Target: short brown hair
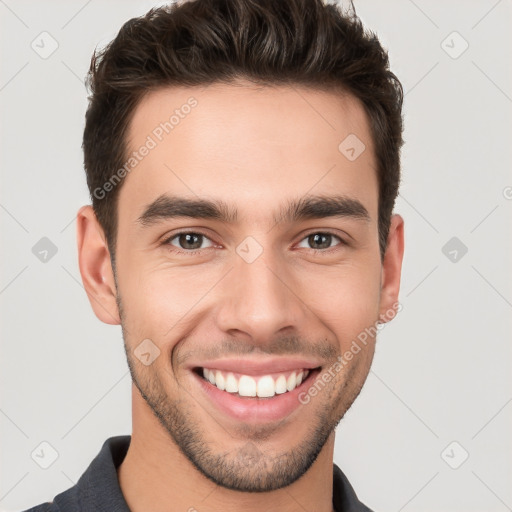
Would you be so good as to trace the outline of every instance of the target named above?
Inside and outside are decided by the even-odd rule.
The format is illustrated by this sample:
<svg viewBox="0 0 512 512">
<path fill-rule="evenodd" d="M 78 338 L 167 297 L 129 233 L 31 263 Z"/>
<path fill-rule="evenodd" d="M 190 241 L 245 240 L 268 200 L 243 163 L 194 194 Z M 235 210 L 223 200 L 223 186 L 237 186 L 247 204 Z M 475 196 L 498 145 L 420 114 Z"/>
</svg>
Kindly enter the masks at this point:
<svg viewBox="0 0 512 512">
<path fill-rule="evenodd" d="M 354 12 L 343 12 L 339 6 L 319 0 L 191 0 L 153 9 L 143 16 L 131 19 L 124 24 L 115 38 L 102 50 L 93 54 L 87 80 L 91 92 L 83 137 L 84 164 L 93 207 L 97 218 L 104 231 L 113 263 L 115 258 L 117 219 L 117 199 L 122 182 L 105 194 L 104 186 L 125 163 L 127 152 L 126 133 L 135 109 L 144 95 L 153 90 L 168 86 L 202 86 L 214 83 L 231 83 L 237 79 L 245 79 L 260 85 L 301 85 L 316 89 L 349 92 L 361 101 L 368 117 L 375 150 L 379 188 L 378 222 L 381 259 L 385 252 L 391 217 L 400 182 L 400 149 L 402 145 L 402 114 L 403 92 L 400 81 L 389 69 L 388 55 L 373 32 L 366 30 Z"/>
</svg>

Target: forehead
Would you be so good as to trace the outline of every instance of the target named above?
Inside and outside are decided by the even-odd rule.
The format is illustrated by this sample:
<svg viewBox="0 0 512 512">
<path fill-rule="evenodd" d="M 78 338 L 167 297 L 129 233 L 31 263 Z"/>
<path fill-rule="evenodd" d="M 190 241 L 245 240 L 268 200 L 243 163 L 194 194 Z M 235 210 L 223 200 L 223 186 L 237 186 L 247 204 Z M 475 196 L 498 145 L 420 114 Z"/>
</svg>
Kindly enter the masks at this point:
<svg viewBox="0 0 512 512">
<path fill-rule="evenodd" d="M 367 117 L 361 103 L 351 95 L 321 91 L 295 86 L 263 87 L 240 83 L 236 85 L 216 84 L 205 87 L 175 87 L 162 89 L 148 93 L 136 108 L 127 133 L 128 154 L 138 153 L 137 162 L 127 174 L 120 195 L 120 207 L 128 206 L 134 218 L 143 207 L 163 194 L 219 199 L 228 204 L 238 205 L 239 219 L 247 215 L 254 219 L 273 213 L 280 202 L 310 194 L 321 195 L 340 194 L 357 198 L 365 205 L 372 218 L 376 218 L 378 193 L 374 153 Z"/>
</svg>

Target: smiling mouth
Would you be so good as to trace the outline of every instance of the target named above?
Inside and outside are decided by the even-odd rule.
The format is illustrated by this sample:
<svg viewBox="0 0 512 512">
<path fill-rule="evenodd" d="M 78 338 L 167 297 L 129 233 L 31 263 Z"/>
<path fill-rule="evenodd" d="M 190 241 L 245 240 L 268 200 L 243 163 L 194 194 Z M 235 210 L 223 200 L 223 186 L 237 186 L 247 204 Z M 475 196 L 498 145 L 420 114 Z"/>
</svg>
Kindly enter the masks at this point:
<svg viewBox="0 0 512 512">
<path fill-rule="evenodd" d="M 258 376 L 244 374 L 203 367 L 196 367 L 193 371 L 206 381 L 220 390 L 238 397 L 249 398 L 272 398 L 276 395 L 283 395 L 292 391 L 306 381 L 309 380 L 320 371 L 320 367 L 305 369 L 299 368 L 295 370 L 284 372 L 274 373 Z"/>
</svg>

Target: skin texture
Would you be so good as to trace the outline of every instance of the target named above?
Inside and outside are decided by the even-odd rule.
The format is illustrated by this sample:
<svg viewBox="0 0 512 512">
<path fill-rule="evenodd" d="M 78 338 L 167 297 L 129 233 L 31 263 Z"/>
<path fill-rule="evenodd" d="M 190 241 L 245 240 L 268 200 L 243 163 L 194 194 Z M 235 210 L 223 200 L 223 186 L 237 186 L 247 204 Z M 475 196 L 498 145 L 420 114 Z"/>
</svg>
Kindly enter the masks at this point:
<svg viewBox="0 0 512 512">
<path fill-rule="evenodd" d="M 133 381 L 133 427 L 131 447 L 118 471 L 121 488 L 132 512 L 182 510 L 331 511 L 334 428 L 359 394 L 370 370 L 376 341 L 371 335 L 363 346 L 308 403 L 299 407 L 281 422 L 237 421 L 221 412 L 200 389 L 189 363 L 224 357 L 305 356 L 317 360 L 325 372 L 363 331 L 388 317 L 398 299 L 403 251 L 403 218 L 393 215 L 384 262 L 380 260 L 377 225 L 378 189 L 373 146 L 366 116 L 360 103 L 351 96 L 294 87 L 256 87 L 243 81 L 235 85 L 216 84 L 208 87 L 163 89 L 149 93 L 137 107 L 128 132 L 129 150 L 139 148 L 156 127 L 192 96 L 198 103 L 126 177 L 119 195 L 115 280 L 104 235 L 89 205 L 78 212 L 78 241 L 80 272 L 96 317 L 109 324 L 122 324 L 124 342 Z M 146 206 L 164 193 L 191 198 L 220 199 L 239 211 L 236 223 L 190 218 L 168 219 L 143 227 L 137 220 Z M 351 218 L 330 218 L 274 223 L 273 216 L 287 201 L 309 195 L 342 194 L 362 202 L 370 216 L 369 222 Z M 351 162 L 337 148 L 351 132 L 364 142 L 366 150 Z M 152 364 L 145 366 L 133 352 L 147 338 L 161 351 Z M 250 235 L 264 251 L 250 264 L 235 250 Z M 179 230 L 204 235 L 192 249 L 177 237 L 163 243 Z M 315 244 L 307 236 L 327 232 L 335 236 Z"/>
</svg>

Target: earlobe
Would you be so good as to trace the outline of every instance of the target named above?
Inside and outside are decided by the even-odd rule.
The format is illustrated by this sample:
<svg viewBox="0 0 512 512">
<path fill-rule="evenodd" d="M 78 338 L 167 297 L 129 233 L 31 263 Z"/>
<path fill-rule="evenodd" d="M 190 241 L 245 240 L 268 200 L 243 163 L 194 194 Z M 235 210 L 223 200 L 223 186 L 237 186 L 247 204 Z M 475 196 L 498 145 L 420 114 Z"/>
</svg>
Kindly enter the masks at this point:
<svg viewBox="0 0 512 512">
<path fill-rule="evenodd" d="M 121 324 L 116 300 L 117 292 L 112 269 L 110 255 L 102 227 L 98 221 L 91 205 L 87 205 L 80 208 L 77 215 L 77 239 L 79 266 L 83 284 L 95 315 L 104 323 L 115 325 Z"/>
<path fill-rule="evenodd" d="M 380 309 L 379 313 L 380 323 L 386 323 L 392 319 L 400 309 L 398 296 L 399 296 L 401 273 L 404 250 L 404 220 L 400 215 L 394 214 L 391 218 L 391 222 L 388 237 L 388 242 L 382 266 L 381 296 L 380 301 Z"/>
</svg>

